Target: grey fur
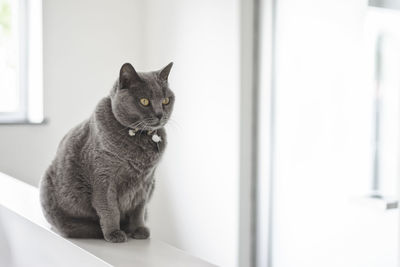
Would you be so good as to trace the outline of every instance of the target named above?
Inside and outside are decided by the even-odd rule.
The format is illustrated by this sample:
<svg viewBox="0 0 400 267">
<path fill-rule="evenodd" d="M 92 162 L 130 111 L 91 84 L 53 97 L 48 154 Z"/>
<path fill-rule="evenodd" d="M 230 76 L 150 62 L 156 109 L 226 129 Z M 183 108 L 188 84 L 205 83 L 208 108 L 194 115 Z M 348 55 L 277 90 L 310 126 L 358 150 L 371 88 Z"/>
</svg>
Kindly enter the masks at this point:
<svg viewBox="0 0 400 267">
<path fill-rule="evenodd" d="M 166 145 L 166 133 L 164 127 L 173 111 L 174 95 L 168 86 L 168 76 L 172 63 L 159 71 L 143 73 L 137 73 L 130 63 L 126 63 L 121 68 L 119 78 L 115 83 L 109 95 L 100 101 L 91 117 L 70 130 L 60 142 L 56 156 L 40 182 L 40 196 L 43 212 L 49 223 L 64 236 L 78 238 L 104 238 L 111 242 L 123 242 L 127 240 L 127 235 L 140 239 L 149 238 L 149 230 L 145 225 L 146 207 L 154 189 L 154 173 Z M 159 143 L 153 142 L 148 131 L 156 131 L 163 141 Z M 139 102 L 142 97 L 150 99 L 150 105 L 146 107 Z M 131 136 L 127 133 L 130 128 L 139 130 L 135 136 Z M 165 97 L 169 97 L 170 103 L 163 106 L 162 101 Z"/>
</svg>

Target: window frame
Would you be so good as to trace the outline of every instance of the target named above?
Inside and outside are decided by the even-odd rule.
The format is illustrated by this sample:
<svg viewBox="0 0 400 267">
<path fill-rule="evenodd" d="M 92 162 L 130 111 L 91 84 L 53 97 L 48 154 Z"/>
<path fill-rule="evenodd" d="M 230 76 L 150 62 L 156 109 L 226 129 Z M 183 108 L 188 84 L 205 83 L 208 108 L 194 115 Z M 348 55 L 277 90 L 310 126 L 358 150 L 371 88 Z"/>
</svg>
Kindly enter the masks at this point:
<svg viewBox="0 0 400 267">
<path fill-rule="evenodd" d="M 17 110 L 12 112 L 0 112 L 0 124 L 40 124 L 44 122 L 43 113 L 43 78 L 42 39 L 42 0 L 18 0 L 18 59 L 18 80 L 17 87 L 19 100 L 19 104 Z"/>
</svg>

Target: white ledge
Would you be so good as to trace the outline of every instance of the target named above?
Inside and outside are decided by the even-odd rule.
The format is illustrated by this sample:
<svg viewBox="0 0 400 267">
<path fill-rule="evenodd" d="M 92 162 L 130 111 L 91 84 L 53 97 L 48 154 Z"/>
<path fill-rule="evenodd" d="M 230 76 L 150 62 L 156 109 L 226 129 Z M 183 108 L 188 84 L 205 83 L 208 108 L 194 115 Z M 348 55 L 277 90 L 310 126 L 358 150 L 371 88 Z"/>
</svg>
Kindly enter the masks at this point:
<svg viewBox="0 0 400 267">
<path fill-rule="evenodd" d="M 49 225 L 42 215 L 39 199 L 38 189 L 0 172 L 0 238 L 7 241 L 0 245 L 0 266 L 113 266 L 170 267 L 205 267 L 216 266 L 188 254 L 161 241 L 152 239 L 146 240 L 139 240 L 129 239 L 127 243 L 114 244 L 98 239 L 66 239 L 51 230 Z"/>
</svg>

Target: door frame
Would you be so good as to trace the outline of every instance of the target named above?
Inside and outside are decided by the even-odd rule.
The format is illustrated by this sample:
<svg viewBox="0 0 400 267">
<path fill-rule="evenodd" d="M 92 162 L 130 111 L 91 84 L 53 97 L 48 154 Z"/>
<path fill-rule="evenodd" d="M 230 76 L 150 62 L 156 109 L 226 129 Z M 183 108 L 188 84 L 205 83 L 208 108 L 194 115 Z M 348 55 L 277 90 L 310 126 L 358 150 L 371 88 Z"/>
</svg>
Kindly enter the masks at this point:
<svg viewBox="0 0 400 267">
<path fill-rule="evenodd" d="M 240 122 L 240 155 L 239 238 L 239 253 L 238 266 L 261 267 L 272 266 L 273 215 L 274 183 L 274 149 L 275 137 L 274 133 L 275 121 L 275 62 L 276 14 L 277 0 L 241 0 L 241 16 L 240 31 L 241 41 L 240 59 L 241 63 Z"/>
</svg>

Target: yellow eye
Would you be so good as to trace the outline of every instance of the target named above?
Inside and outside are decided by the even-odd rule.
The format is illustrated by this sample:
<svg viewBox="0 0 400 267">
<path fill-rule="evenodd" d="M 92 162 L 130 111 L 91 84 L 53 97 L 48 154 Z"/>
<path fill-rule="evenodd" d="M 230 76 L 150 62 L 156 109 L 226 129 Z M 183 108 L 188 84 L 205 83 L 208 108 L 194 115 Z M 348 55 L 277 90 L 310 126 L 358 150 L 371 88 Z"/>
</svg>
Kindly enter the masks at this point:
<svg viewBox="0 0 400 267">
<path fill-rule="evenodd" d="M 167 105 L 170 101 L 171 100 L 167 97 L 168 98 L 164 98 L 162 102 L 163 105 Z"/>
<path fill-rule="evenodd" d="M 149 100 L 146 98 L 142 98 L 141 97 L 140 102 L 143 106 L 148 106 L 149 104 Z"/>
</svg>

